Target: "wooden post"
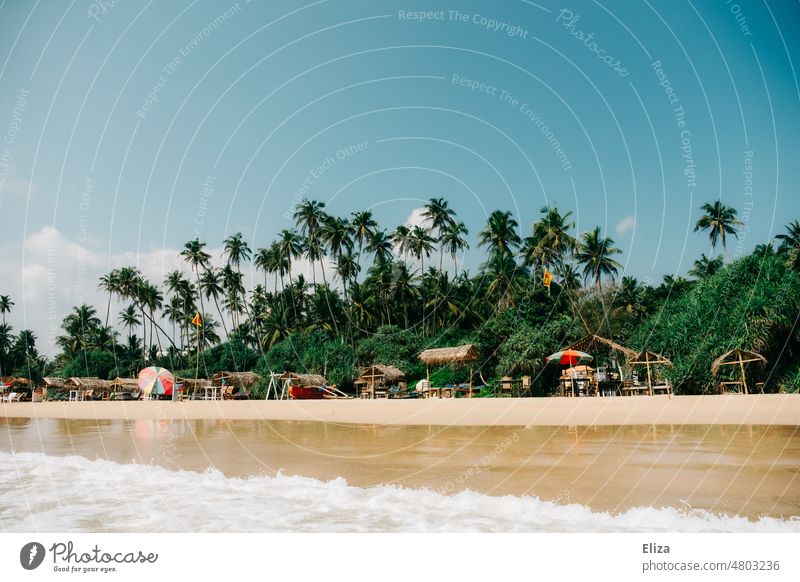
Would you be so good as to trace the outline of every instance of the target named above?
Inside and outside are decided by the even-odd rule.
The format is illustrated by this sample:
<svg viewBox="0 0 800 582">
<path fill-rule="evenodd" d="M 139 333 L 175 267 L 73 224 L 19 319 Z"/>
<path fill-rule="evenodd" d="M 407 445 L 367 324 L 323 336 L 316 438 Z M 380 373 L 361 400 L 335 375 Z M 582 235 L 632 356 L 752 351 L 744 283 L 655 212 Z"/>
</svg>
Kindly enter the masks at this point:
<svg viewBox="0 0 800 582">
<path fill-rule="evenodd" d="M 645 351 L 645 359 L 647 372 L 649 395 L 653 395 L 650 366 L 649 357 L 649 353 Z"/>
<path fill-rule="evenodd" d="M 426 363 L 426 378 L 429 382 L 430 380 L 429 366 Z"/>
<path fill-rule="evenodd" d="M 469 398 L 472 398 L 473 392 L 473 368 L 471 364 L 470 366 L 469 387 Z"/>
<path fill-rule="evenodd" d="M 748 394 L 748 388 L 747 386 L 745 370 L 742 358 L 742 354 L 741 350 L 737 350 L 738 357 L 739 363 L 742 379 L 744 394 Z"/>
</svg>

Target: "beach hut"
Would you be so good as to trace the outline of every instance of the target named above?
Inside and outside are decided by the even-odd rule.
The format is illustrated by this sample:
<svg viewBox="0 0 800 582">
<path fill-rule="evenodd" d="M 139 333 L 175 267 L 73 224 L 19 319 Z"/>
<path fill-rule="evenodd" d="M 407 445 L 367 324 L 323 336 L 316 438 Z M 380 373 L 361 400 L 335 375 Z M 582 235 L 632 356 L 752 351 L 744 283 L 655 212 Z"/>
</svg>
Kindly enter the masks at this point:
<svg viewBox="0 0 800 582">
<path fill-rule="evenodd" d="M 198 393 L 206 394 L 212 385 L 210 380 L 202 378 L 183 378 L 177 377 L 175 383 L 179 386 L 178 390 L 181 395 L 181 399 L 193 399 L 197 398 Z"/>
<path fill-rule="evenodd" d="M 671 395 L 672 392 L 671 385 L 667 379 L 655 384 L 653 380 L 652 369 L 659 366 L 673 367 L 673 363 L 666 357 L 653 352 L 643 351 L 628 359 L 628 365 L 631 369 L 636 366 L 645 366 L 647 375 L 647 386 L 651 395 L 659 391 L 663 391 Z"/>
<path fill-rule="evenodd" d="M 376 398 L 376 390 L 386 396 L 388 388 L 396 385 L 405 378 L 404 372 L 395 366 L 375 364 L 362 369 L 359 376 L 354 383 L 361 397 Z"/>
<path fill-rule="evenodd" d="M 740 380 L 736 381 L 721 381 L 719 385 L 721 393 L 730 386 L 737 388 L 739 392 L 749 393 L 746 375 L 746 365 L 750 363 L 755 363 L 763 367 L 767 362 L 765 357 L 753 351 L 736 348 L 727 352 L 712 362 L 711 371 L 712 375 L 716 376 L 722 366 L 738 366 L 740 373 Z M 758 385 L 763 391 L 763 384 L 757 384 Z"/>
<path fill-rule="evenodd" d="M 59 399 L 64 398 L 66 393 L 65 384 L 65 379 L 58 377 L 44 377 L 42 381 L 42 399 Z"/>
<path fill-rule="evenodd" d="M 129 395 L 138 394 L 139 391 L 138 380 L 134 378 L 127 378 L 117 377 L 110 381 L 108 397 L 102 399 L 110 399 L 112 391 L 115 398 L 120 397 L 125 397 L 122 395 Z"/>
<path fill-rule="evenodd" d="M 249 394 L 259 383 L 263 379 L 260 375 L 253 372 L 238 372 L 222 371 L 213 375 L 211 380 L 213 385 L 219 385 L 223 387 L 223 396 L 228 398 L 232 397 L 233 389 L 237 389 L 241 393 L 245 393 Z"/>
<path fill-rule="evenodd" d="M 96 396 L 101 396 L 110 389 L 110 382 L 96 377 L 70 377 L 64 383 L 65 390 L 69 390 L 69 400 L 81 400 L 92 399 Z"/>
<path fill-rule="evenodd" d="M 469 397 L 472 397 L 473 381 L 473 369 L 472 364 L 480 359 L 473 344 L 465 344 L 460 346 L 452 347 L 426 349 L 419 354 L 419 358 L 426 366 L 426 377 L 429 382 L 430 378 L 430 366 L 457 365 L 465 365 L 469 364 Z"/>
</svg>

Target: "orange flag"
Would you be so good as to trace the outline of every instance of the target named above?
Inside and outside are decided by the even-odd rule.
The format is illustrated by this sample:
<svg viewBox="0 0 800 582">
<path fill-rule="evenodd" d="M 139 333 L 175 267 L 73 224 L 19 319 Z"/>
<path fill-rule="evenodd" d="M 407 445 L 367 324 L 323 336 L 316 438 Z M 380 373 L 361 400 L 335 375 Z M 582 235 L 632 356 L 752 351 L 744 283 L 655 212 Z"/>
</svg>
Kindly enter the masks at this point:
<svg viewBox="0 0 800 582">
<path fill-rule="evenodd" d="M 197 312 L 191 322 L 193 324 L 196 326 L 201 327 L 203 326 L 203 321 L 201 316 L 199 312 Z"/>
<path fill-rule="evenodd" d="M 545 270 L 543 274 L 543 285 L 549 289 L 551 284 L 552 278 L 552 273 L 547 270 Z"/>
</svg>

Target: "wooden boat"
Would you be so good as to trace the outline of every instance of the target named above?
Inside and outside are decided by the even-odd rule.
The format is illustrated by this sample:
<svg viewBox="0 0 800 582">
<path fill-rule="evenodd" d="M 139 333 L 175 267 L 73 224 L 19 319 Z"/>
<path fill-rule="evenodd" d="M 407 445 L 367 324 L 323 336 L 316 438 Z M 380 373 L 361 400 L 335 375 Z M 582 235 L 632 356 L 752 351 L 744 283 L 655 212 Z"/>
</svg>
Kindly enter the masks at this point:
<svg viewBox="0 0 800 582">
<path fill-rule="evenodd" d="M 324 391 L 322 387 L 318 386 L 291 385 L 288 389 L 290 399 L 303 400 L 323 399 L 324 395 Z"/>
</svg>

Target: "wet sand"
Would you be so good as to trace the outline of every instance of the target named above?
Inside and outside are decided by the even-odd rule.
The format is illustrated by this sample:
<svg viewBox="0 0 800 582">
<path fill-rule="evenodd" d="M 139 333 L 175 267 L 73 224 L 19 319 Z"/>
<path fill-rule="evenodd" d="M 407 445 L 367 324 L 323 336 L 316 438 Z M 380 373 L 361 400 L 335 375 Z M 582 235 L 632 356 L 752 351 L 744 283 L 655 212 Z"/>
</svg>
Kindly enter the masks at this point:
<svg viewBox="0 0 800 582">
<path fill-rule="evenodd" d="M 123 419 L 173 419 L 284 420 L 393 425 L 500 426 L 619 426 L 642 425 L 800 425 L 800 395 L 786 394 L 761 395 L 653 396 L 602 398 L 532 398 L 380 400 L 260 401 L 204 401 L 172 402 L 167 401 L 0 403 L 0 418 Z"/>
<path fill-rule="evenodd" d="M 634 507 L 672 507 L 684 510 L 699 509 L 754 519 L 764 516 L 786 519 L 800 514 L 800 426 L 700 425 L 544 427 L 412 426 L 365 425 L 313 422 L 245 420 L 75 420 L 14 418 L 0 420 L 0 451 L 44 453 L 51 456 L 74 455 L 123 463 L 156 464 L 172 470 L 204 471 L 213 467 L 228 476 L 243 477 L 274 474 L 301 475 L 326 480 L 342 477 L 351 485 L 365 487 L 387 483 L 409 488 L 429 488 L 448 495 L 467 489 L 491 495 L 531 495 L 560 504 L 580 503 L 596 511 L 618 513 Z"/>
</svg>

